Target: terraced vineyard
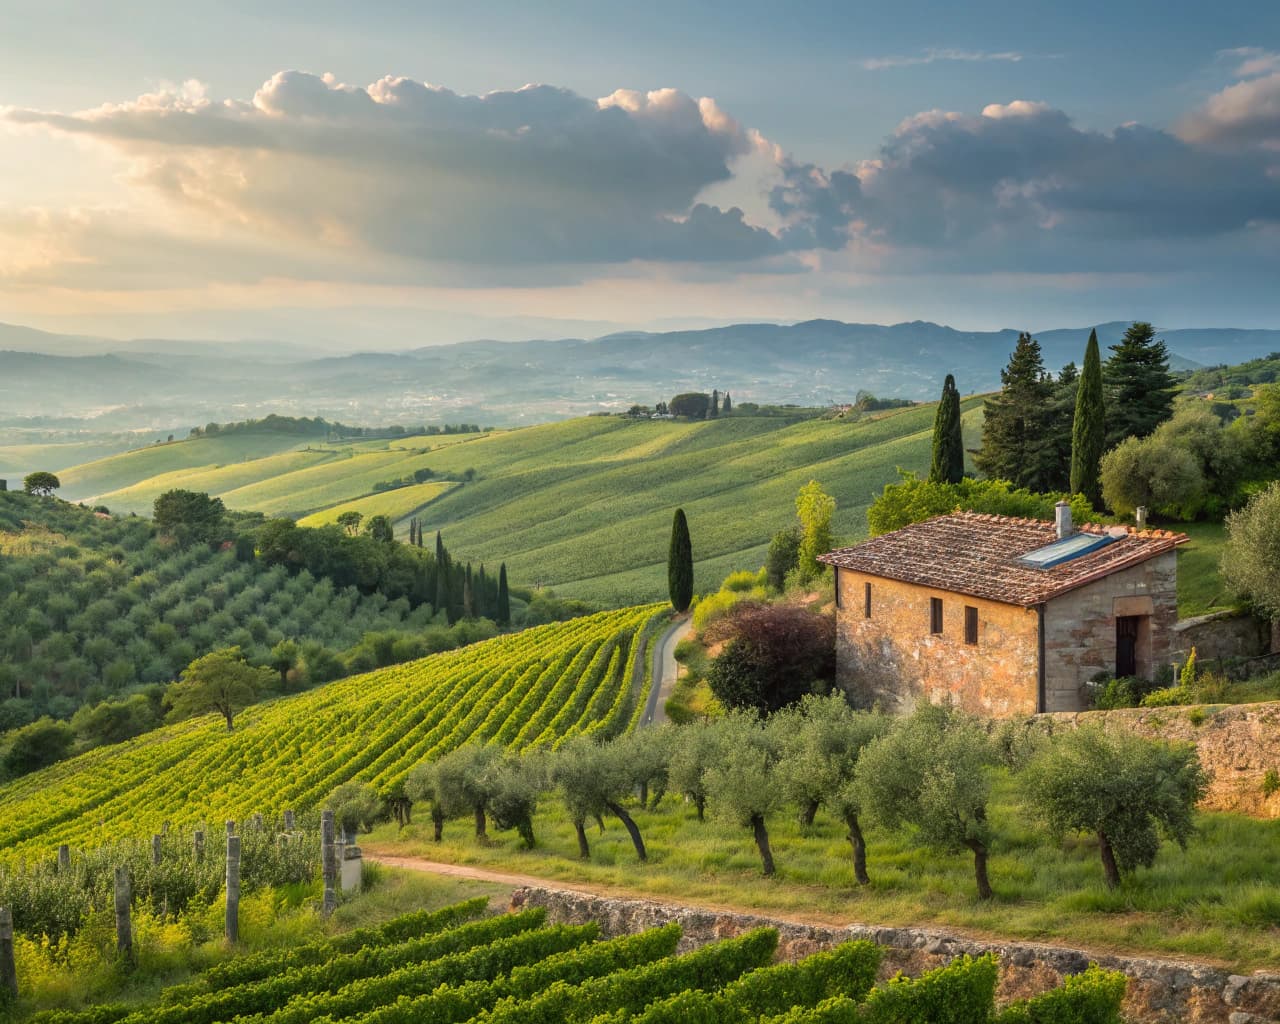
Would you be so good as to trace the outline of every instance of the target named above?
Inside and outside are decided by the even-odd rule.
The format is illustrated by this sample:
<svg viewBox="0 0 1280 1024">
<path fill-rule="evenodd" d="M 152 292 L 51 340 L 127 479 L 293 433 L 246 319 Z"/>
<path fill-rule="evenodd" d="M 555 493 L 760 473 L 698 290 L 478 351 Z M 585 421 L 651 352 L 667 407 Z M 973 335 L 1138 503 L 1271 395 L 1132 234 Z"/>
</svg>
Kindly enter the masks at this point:
<svg viewBox="0 0 1280 1024">
<path fill-rule="evenodd" d="M 398 523 L 410 517 L 417 511 L 455 486 L 451 481 L 431 481 L 424 483 L 401 487 L 359 498 L 330 507 L 299 520 L 300 525 L 308 527 L 321 526 L 336 522 L 339 516 L 348 511 L 359 512 L 365 519 L 381 515 L 389 517 L 393 523 Z"/>
<path fill-rule="evenodd" d="M 230 734 L 219 716 L 209 716 L 157 730 L 132 741 L 93 750 L 0 787 L 0 846 L 8 857 L 46 851 L 62 841 L 82 847 L 103 846 L 120 837 L 158 832 L 163 822 L 214 821 L 319 804 L 339 783 L 355 778 L 371 783 L 385 795 L 395 795 L 412 767 L 469 741 L 494 743 L 512 749 L 554 746 L 578 733 L 613 735 L 628 728 L 642 694 L 645 663 L 639 642 L 663 612 L 662 606 L 634 607 L 536 628 L 334 683 L 313 691 L 246 709 Z"/>
<path fill-rule="evenodd" d="M 994 957 L 962 958 L 912 981 L 901 977 L 875 987 L 882 951 L 869 941 L 852 941 L 793 963 L 771 964 L 779 939 L 775 929 L 762 928 L 676 955 L 681 933 L 678 923 L 602 942 L 597 924 L 547 926 L 541 908 L 482 919 L 483 898 L 435 912 L 420 912 L 337 939 L 241 957 L 211 969 L 194 984 L 164 990 L 151 1006 L 104 1005 L 81 1011 L 45 1013 L 31 1019 L 46 1024 L 209 1024 L 234 1020 L 243 1024 L 408 1024 L 474 1021 L 519 1024 L 710 1022 L 921 1024 L 1025 1024 L 1032 1021 L 1116 1022 L 1125 977 L 1091 968 L 1058 989 L 993 1014 L 997 967 Z"/>
</svg>

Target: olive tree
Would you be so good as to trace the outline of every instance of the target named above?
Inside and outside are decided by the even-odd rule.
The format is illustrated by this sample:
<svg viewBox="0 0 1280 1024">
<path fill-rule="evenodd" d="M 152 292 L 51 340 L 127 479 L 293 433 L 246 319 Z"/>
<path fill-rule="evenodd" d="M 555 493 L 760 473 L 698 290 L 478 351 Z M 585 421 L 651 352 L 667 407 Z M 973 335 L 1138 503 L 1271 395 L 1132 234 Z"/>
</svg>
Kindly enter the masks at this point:
<svg viewBox="0 0 1280 1024">
<path fill-rule="evenodd" d="M 442 841 L 444 824 L 448 816 L 444 805 L 440 799 L 436 775 L 436 763 L 424 762 L 410 770 L 404 782 L 404 795 L 412 803 L 429 803 L 431 807 L 431 815 L 433 823 L 433 840 L 438 843 Z"/>
<path fill-rule="evenodd" d="M 1154 863 L 1164 836 L 1184 847 L 1194 830 L 1194 809 L 1209 781 L 1192 744 L 1174 744 L 1121 732 L 1111 733 L 1093 724 L 1056 736 L 1030 762 L 1022 775 L 1028 810 L 1059 836 L 1071 831 L 1096 834 L 1107 886 L 1115 889 L 1123 874 Z"/>
<path fill-rule="evenodd" d="M 1272 621 L 1280 620 L 1280 480 L 1253 497 L 1246 507 L 1230 514 L 1226 519 L 1228 536 L 1222 558 L 1223 573 L 1232 588 Z"/>
<path fill-rule="evenodd" d="M 626 766 L 634 785 L 638 790 L 640 808 L 656 808 L 667 791 L 669 783 L 669 766 L 677 736 L 675 726 L 644 728 L 624 735 L 612 741 L 617 753 Z"/>
<path fill-rule="evenodd" d="M 704 721 L 680 727 L 668 766 L 668 785 L 695 805 L 698 821 L 704 821 L 707 800 L 706 773 L 717 761 L 719 754 L 718 732 L 721 725 Z"/>
<path fill-rule="evenodd" d="M 476 839 L 483 844 L 488 842 L 487 818 L 494 787 L 494 770 L 502 756 L 496 748 L 474 744 L 466 744 L 446 754 L 435 763 L 433 775 L 434 788 L 433 815 L 435 806 L 439 806 L 446 819 L 461 816 L 469 812 L 473 815 Z"/>
<path fill-rule="evenodd" d="M 27 475 L 24 479 L 24 490 L 29 494 L 41 497 L 51 496 L 53 492 L 61 487 L 59 478 L 53 473 L 46 471 L 38 471 Z"/>
<path fill-rule="evenodd" d="M 869 884 L 866 866 L 866 846 L 860 820 L 862 810 L 858 777 L 859 756 L 870 742 L 887 731 L 890 719 L 877 712 L 856 711 L 837 693 L 827 697 L 807 696 L 794 708 L 786 709 L 771 718 L 771 727 L 779 732 L 782 751 L 778 774 L 785 796 L 801 807 L 801 824 L 811 824 L 818 807 L 823 806 L 845 824 L 852 851 L 855 877 L 859 884 Z"/>
<path fill-rule="evenodd" d="M 647 851 L 638 827 L 622 802 L 635 788 L 635 779 L 627 762 L 626 749 L 622 744 L 598 744 L 591 737 L 577 737 L 556 751 L 550 767 L 550 779 L 557 789 L 575 827 L 581 859 L 590 859 L 590 852 L 584 825 L 588 818 L 600 818 L 606 811 L 619 819 L 628 832 L 640 861 L 647 861 Z"/>
<path fill-rule="evenodd" d="M 238 645 L 214 651 L 193 661 L 182 671 L 179 681 L 174 683 L 166 693 L 165 702 L 170 708 L 172 717 L 179 719 L 211 711 L 223 714 L 228 732 L 232 731 L 234 715 L 240 709 L 254 702 L 272 683 L 274 675 L 271 669 L 249 665 Z"/>
<path fill-rule="evenodd" d="M 535 763 L 513 754 L 506 754 L 492 766 L 488 774 L 490 812 L 495 825 L 499 830 L 514 829 L 527 849 L 537 845 L 532 823 L 538 797 L 545 784 L 545 775 Z"/>
<path fill-rule="evenodd" d="M 973 855 L 975 879 L 979 898 L 992 898 L 987 865 L 992 833 L 987 817 L 991 767 L 995 761 L 995 747 L 979 721 L 949 707 L 925 704 L 909 717 L 897 720 L 887 733 L 867 743 L 858 761 L 854 792 L 858 805 L 871 819 L 889 829 L 910 828 L 915 838 L 924 845 L 950 854 L 967 848 Z"/>
<path fill-rule="evenodd" d="M 767 817 L 782 806 L 784 798 L 776 777 L 780 751 L 776 731 L 770 729 L 753 714 L 739 711 L 727 714 L 717 728 L 718 755 L 705 773 L 704 784 L 715 813 L 752 830 L 766 876 L 773 876 L 775 869 L 767 826 Z"/>
<path fill-rule="evenodd" d="M 356 834 L 359 829 L 369 830 L 382 812 L 382 803 L 375 789 L 367 784 L 352 780 L 337 786 L 327 799 L 327 806 L 333 810 L 335 820 L 342 831 L 347 843 L 354 843 Z"/>
</svg>

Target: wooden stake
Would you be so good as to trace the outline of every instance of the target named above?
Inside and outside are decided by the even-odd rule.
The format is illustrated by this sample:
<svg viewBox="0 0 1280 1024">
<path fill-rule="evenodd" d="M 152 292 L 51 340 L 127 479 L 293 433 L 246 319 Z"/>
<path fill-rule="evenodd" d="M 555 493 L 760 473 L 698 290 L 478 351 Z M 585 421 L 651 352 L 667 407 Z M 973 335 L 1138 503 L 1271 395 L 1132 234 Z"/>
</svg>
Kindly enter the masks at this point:
<svg viewBox="0 0 1280 1024">
<path fill-rule="evenodd" d="M 193 835 L 194 860 L 198 864 L 203 863 L 205 856 L 205 832 L 202 830 L 196 830 Z"/>
<path fill-rule="evenodd" d="M 68 844 L 61 844 L 58 849 L 58 865 L 60 873 L 64 873 L 70 870 L 70 853 Z"/>
<path fill-rule="evenodd" d="M 15 958 L 12 912 L 9 907 L 0 907 L 0 992 L 5 993 L 11 998 L 17 998 L 18 992 Z"/>
<path fill-rule="evenodd" d="M 324 886 L 322 912 L 326 917 L 336 909 L 337 902 L 336 887 L 337 865 L 336 856 L 334 811 L 327 809 L 322 811 L 321 826 L 323 881 Z"/>
<path fill-rule="evenodd" d="M 238 907 L 240 892 L 240 836 L 228 836 L 226 862 L 226 902 L 225 935 L 228 942 L 234 944 L 238 942 Z"/>
<path fill-rule="evenodd" d="M 151 845 L 151 857 L 153 865 L 160 865 L 162 857 L 162 834 L 156 834 L 152 836 Z"/>
<path fill-rule="evenodd" d="M 117 952 L 131 965 L 134 959 L 131 920 L 131 884 L 127 868 L 123 866 L 116 866 L 114 876 L 114 904 L 117 941 Z"/>
</svg>

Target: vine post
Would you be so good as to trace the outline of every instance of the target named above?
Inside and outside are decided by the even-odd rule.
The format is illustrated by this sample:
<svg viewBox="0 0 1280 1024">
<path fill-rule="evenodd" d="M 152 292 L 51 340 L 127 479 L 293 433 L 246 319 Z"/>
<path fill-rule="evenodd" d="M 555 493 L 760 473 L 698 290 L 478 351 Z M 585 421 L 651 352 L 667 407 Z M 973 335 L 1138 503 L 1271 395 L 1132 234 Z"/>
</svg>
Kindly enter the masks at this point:
<svg viewBox="0 0 1280 1024">
<path fill-rule="evenodd" d="M 12 912 L 9 907 L 0 907 L 0 994 L 12 1000 L 18 996 Z"/>
<path fill-rule="evenodd" d="M 160 865 L 162 857 L 162 834 L 153 834 L 151 841 L 151 859 L 153 865 Z"/>
<path fill-rule="evenodd" d="M 70 854 L 69 845 L 64 843 L 58 847 L 58 867 L 60 873 L 64 873 L 70 870 Z"/>
<path fill-rule="evenodd" d="M 114 870 L 114 907 L 118 954 L 131 966 L 134 960 L 133 941 L 131 921 L 131 905 L 132 901 L 131 884 L 127 867 L 120 864 Z"/>
<path fill-rule="evenodd" d="M 226 897 L 225 936 L 229 944 L 238 943 L 238 910 L 240 891 L 240 864 L 241 840 L 239 836 L 230 835 L 227 840 L 226 863 Z"/>
<path fill-rule="evenodd" d="M 330 809 L 324 809 L 321 816 L 321 829 L 323 884 L 323 904 L 322 908 L 324 916 L 329 916 L 337 907 L 336 888 L 337 862 L 336 857 L 334 812 Z"/>
<path fill-rule="evenodd" d="M 205 832 L 201 829 L 196 829 L 193 835 L 193 851 L 195 863 L 200 864 L 204 862 L 205 850 Z"/>
</svg>

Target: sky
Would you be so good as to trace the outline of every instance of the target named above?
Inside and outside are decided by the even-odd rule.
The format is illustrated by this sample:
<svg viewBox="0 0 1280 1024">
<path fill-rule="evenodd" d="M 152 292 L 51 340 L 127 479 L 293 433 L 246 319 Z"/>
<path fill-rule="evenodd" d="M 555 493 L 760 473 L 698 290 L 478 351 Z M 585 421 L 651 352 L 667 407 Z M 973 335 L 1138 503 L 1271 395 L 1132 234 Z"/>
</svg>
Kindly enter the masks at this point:
<svg viewBox="0 0 1280 1024">
<path fill-rule="evenodd" d="M 1280 327 L 1280 3 L 1221 1 L 854 3 L 485 2 L 401 4 L 0 0 L 0 321 L 93 335 L 293 339 L 331 347 L 396 348 L 476 337 L 591 336 L 613 330 L 823 317 L 870 323 L 928 319 L 967 329 L 1060 327 L 1139 317 L 1164 326 Z"/>
</svg>

